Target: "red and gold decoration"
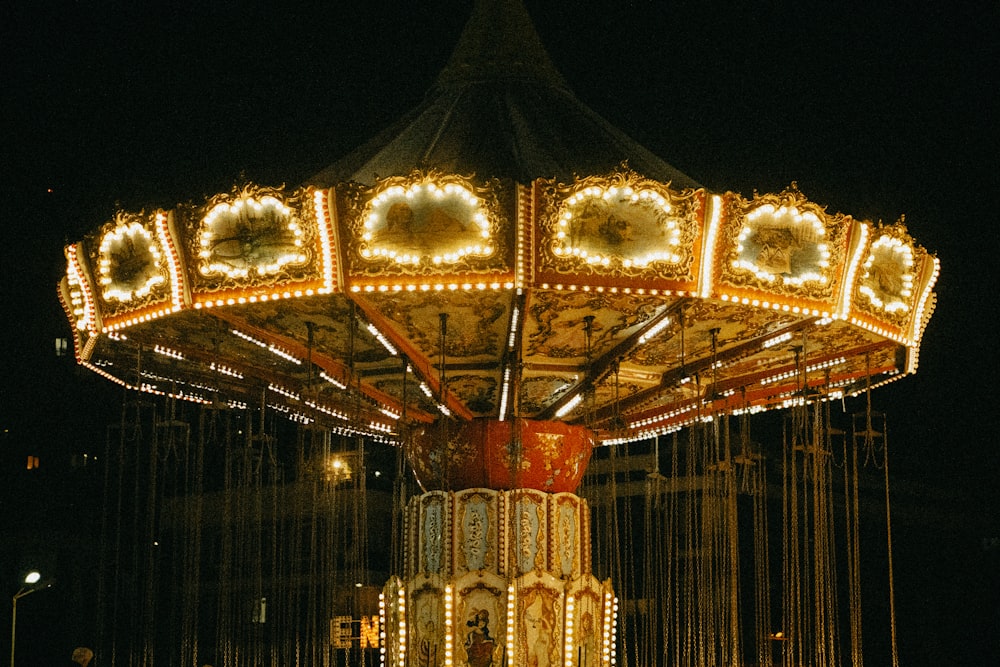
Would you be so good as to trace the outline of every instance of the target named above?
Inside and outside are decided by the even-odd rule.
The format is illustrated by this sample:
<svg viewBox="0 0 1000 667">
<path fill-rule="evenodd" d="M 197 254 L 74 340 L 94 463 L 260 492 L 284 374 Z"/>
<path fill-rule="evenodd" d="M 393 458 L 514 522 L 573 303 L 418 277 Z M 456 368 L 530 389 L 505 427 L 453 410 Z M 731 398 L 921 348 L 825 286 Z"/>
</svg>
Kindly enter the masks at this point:
<svg viewBox="0 0 1000 667">
<path fill-rule="evenodd" d="M 651 437 L 690 422 L 701 411 L 752 412 L 783 405 L 802 380 L 794 372 L 804 363 L 806 384 L 834 396 L 892 380 L 916 370 L 920 339 L 933 308 L 938 261 L 912 240 L 902 222 L 887 227 L 828 212 L 796 189 L 746 199 L 737 194 L 675 189 L 625 169 L 564 184 L 542 179 L 527 186 L 420 170 L 374 184 L 291 191 L 248 186 L 170 211 L 120 214 L 97 234 L 69 247 L 60 294 L 75 331 L 79 363 L 121 384 L 202 402 L 254 402 L 262 391 L 293 418 L 393 440 L 401 436 L 400 419 L 416 424 L 450 419 L 456 434 L 476 420 L 554 420 L 586 427 L 603 443 Z M 132 372 L 137 362 L 148 376 L 137 384 Z M 447 436 L 456 457 L 461 438 Z"/>
<path fill-rule="evenodd" d="M 540 490 L 550 493 L 575 491 L 584 475 L 594 443 L 592 433 L 588 428 L 555 421 L 477 419 L 453 425 L 443 424 L 423 428 L 411 441 L 407 449 L 411 464 L 418 481 L 425 490 L 436 489 L 458 490 L 472 488 L 506 489 L 527 488 Z"/>
<path fill-rule="evenodd" d="M 387 583 L 381 601 L 382 663 L 396 667 L 604 666 L 616 665 L 617 600 L 610 585 L 591 574 L 590 510 L 575 493 L 595 447 L 652 439 L 695 423 L 858 393 L 917 371 L 921 339 L 934 308 L 939 261 L 913 241 L 902 221 L 887 226 L 826 210 L 792 185 L 780 193 L 710 192 L 640 147 L 575 100 L 551 65 L 519 2 L 476 2 L 468 28 L 427 102 L 399 125 L 295 190 L 250 184 L 169 210 L 118 213 L 96 233 L 68 247 L 59 294 L 74 333 L 76 358 L 85 367 L 130 389 L 213 406 L 274 412 L 327 437 L 333 433 L 400 445 L 424 491 L 405 508 L 405 570 Z M 343 467 L 322 473 L 328 481 L 351 476 Z M 698 621 L 715 633 L 720 616 Z"/>
<path fill-rule="evenodd" d="M 546 493 L 525 489 L 513 491 L 469 489 L 456 492 L 434 491 L 412 499 L 407 509 L 406 560 L 403 576 L 390 579 L 381 596 L 382 627 L 387 629 L 387 641 L 383 648 L 383 664 L 388 666 L 427 665 L 487 667 L 499 665 L 584 665 L 608 667 L 618 663 L 614 647 L 619 605 L 609 582 L 598 581 L 591 572 L 589 512 L 586 502 L 571 493 Z"/>
</svg>

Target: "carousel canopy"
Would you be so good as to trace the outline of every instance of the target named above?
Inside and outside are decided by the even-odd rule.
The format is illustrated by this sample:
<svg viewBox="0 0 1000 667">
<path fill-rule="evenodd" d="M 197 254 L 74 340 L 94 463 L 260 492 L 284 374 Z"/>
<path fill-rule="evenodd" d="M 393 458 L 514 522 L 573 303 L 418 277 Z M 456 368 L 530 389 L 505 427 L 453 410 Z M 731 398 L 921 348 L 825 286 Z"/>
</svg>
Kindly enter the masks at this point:
<svg viewBox="0 0 1000 667">
<path fill-rule="evenodd" d="M 60 295 L 74 329 L 78 363 L 129 388 L 225 407 L 271 407 L 296 420 L 392 439 L 404 423 L 522 417 L 587 425 L 605 442 L 651 437 L 716 412 L 754 411 L 862 390 L 916 371 L 921 337 L 933 309 L 938 261 L 916 243 L 902 223 L 885 226 L 830 212 L 795 189 L 752 196 L 706 190 L 640 146 L 579 102 L 555 70 L 519 2 L 478 2 L 451 58 L 425 102 L 391 128 L 295 190 L 248 185 L 170 210 L 119 212 L 91 235 L 68 247 Z"/>
<path fill-rule="evenodd" d="M 645 176 L 682 188 L 698 186 L 694 181 L 645 149 L 583 104 L 573 95 L 549 58 L 523 5 L 517 0 L 478 1 L 452 55 L 423 104 L 362 147 L 314 177 L 309 183 L 322 188 L 349 181 L 371 184 L 386 176 L 405 175 L 416 168 L 528 183 L 538 178 L 554 178 L 567 183 L 578 175 L 603 174 L 624 163 Z"/>
</svg>

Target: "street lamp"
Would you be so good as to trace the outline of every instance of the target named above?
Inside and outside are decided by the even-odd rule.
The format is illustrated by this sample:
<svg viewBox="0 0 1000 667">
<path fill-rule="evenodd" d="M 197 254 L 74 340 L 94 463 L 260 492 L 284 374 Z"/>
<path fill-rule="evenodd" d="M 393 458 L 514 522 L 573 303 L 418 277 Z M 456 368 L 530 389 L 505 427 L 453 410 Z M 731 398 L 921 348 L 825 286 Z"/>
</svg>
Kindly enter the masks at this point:
<svg viewBox="0 0 1000 667">
<path fill-rule="evenodd" d="M 17 607 L 17 600 L 39 590 L 43 590 L 51 586 L 51 583 L 44 583 L 44 585 L 40 585 L 41 579 L 41 574 L 37 571 L 31 571 L 26 575 L 22 586 L 18 592 L 13 595 L 12 602 L 11 648 L 10 663 L 10 667 L 14 667 L 15 661 L 15 650 Z"/>
</svg>

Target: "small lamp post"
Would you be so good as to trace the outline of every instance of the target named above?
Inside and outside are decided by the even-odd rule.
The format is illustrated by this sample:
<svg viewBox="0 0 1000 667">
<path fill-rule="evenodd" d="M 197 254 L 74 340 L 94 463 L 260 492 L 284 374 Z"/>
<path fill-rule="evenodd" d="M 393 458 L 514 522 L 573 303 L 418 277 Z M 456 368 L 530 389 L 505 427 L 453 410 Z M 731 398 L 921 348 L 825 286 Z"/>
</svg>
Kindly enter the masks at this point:
<svg viewBox="0 0 1000 667">
<path fill-rule="evenodd" d="M 37 571 L 31 571 L 25 577 L 22 586 L 18 592 L 13 595 L 12 602 L 11 646 L 10 667 L 14 667 L 15 659 L 16 623 L 17 615 L 17 600 L 39 590 L 43 590 L 51 585 L 50 582 L 40 586 L 41 578 L 41 574 Z"/>
</svg>

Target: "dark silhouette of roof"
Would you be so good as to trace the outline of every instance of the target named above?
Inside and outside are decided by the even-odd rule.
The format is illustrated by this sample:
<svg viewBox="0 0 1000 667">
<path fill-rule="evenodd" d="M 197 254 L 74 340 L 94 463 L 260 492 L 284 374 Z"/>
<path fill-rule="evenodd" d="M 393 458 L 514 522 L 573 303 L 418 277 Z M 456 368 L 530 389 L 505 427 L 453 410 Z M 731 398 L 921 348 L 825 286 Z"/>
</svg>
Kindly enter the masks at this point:
<svg viewBox="0 0 1000 667">
<path fill-rule="evenodd" d="M 324 187 L 349 180 L 369 184 L 380 178 L 408 174 L 416 167 L 484 178 L 499 177 L 526 183 L 541 177 L 571 182 L 576 175 L 606 174 L 624 163 L 644 176 L 673 183 L 675 187 L 697 187 L 697 183 L 627 136 L 577 99 L 551 61 L 521 0 L 477 0 L 454 51 L 423 103 L 375 137 L 312 178 L 308 183 Z"/>
</svg>

